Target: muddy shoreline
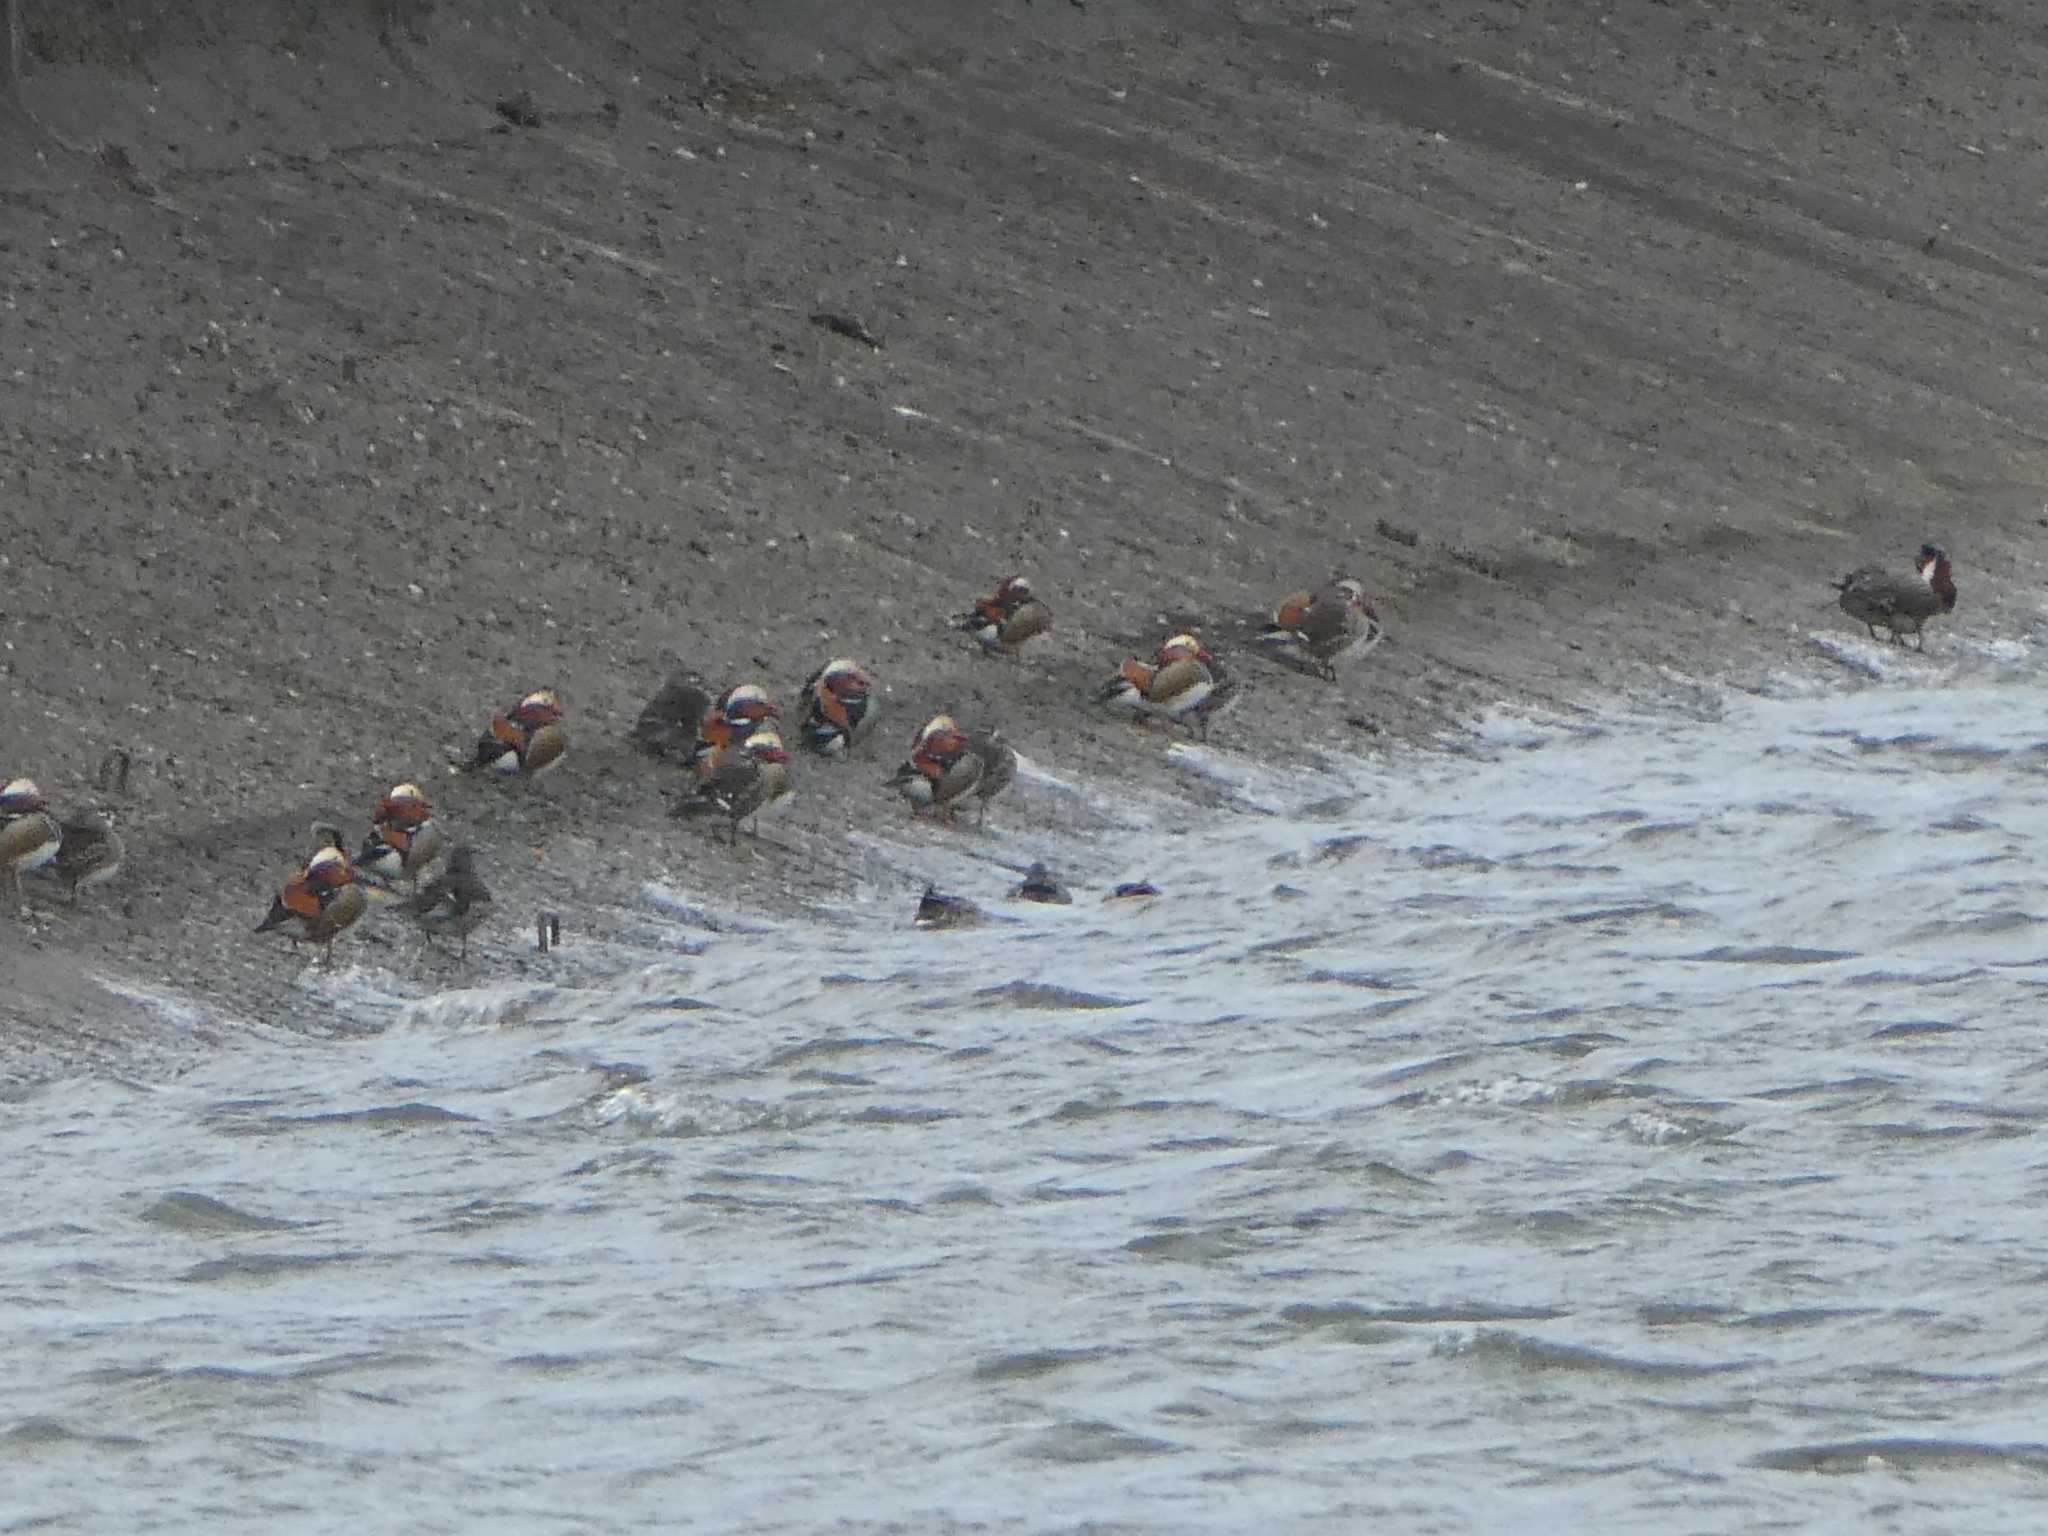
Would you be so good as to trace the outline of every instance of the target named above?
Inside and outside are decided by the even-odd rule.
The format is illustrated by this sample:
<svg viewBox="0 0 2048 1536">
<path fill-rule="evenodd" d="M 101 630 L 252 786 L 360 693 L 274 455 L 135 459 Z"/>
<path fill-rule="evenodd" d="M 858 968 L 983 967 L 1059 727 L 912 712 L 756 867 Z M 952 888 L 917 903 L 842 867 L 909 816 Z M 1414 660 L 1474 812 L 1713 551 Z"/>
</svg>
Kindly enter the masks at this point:
<svg viewBox="0 0 2048 1536">
<path fill-rule="evenodd" d="M 45 892 L 30 923 L 0 922 L 0 1085 L 100 1070 L 163 1074 L 237 1024 L 328 1031 L 359 1027 L 251 929 L 318 817 L 358 825 L 383 787 L 416 776 L 483 850 L 507 916 L 483 947 L 493 974 L 600 975 L 663 920 L 649 886 L 706 911 L 791 906 L 902 877 L 845 833 L 905 816 L 882 783 L 915 721 L 940 706 L 994 722 L 1061 775 L 1205 794 L 1162 762 L 1162 742 L 1082 703 L 1123 652 L 1188 623 L 1230 648 L 1277 595 L 1338 567 L 1364 578 L 1392 638 L 1334 687 L 1250 658 L 1251 698 L 1216 729 L 1218 747 L 1321 755 L 1457 742 L 1462 720 L 1501 700 L 1569 710 L 1616 694 L 1685 703 L 1688 678 L 1757 676 L 1802 656 L 1807 632 L 1837 626 L 1825 578 L 1942 539 L 1965 593 L 1953 634 L 2022 635 L 2036 625 L 2043 445 L 2034 228 L 2047 170 L 2028 97 L 2048 40 L 2016 4 L 1944 20 L 1898 5 L 1828 22 L 1761 3 L 1608 17 L 1469 6 L 1007 7 L 964 16 L 795 2 L 672 19 L 664 6 L 387 6 L 342 22 L 283 5 L 230 34 L 170 7 L 37 6 L 0 181 L 0 767 L 76 804 L 110 746 L 132 751 L 125 877 L 74 916 Z M 861 656 L 883 685 L 879 735 L 851 765 L 809 766 L 777 850 L 740 858 L 661 815 L 669 778 L 626 745 L 631 718 L 673 662 L 790 692 L 833 654 Z M 441 749 L 538 684 L 566 691 L 575 746 L 565 771 L 530 796 L 446 779 Z M 1013 568 L 1031 572 L 1058 624 L 1019 661 L 986 661 L 943 621 Z M 992 819 L 988 856 L 1022 867 L 1037 819 L 1090 813 L 1028 786 Z M 351 944 L 427 988 L 464 973 L 412 968 L 413 937 L 379 916 Z M 100 991 L 92 974 L 207 1004 L 205 1028 Z M 576 943 L 541 962 L 522 927 L 541 906 L 564 910 Z M 875 344 L 812 320 L 854 317 Z"/>
</svg>

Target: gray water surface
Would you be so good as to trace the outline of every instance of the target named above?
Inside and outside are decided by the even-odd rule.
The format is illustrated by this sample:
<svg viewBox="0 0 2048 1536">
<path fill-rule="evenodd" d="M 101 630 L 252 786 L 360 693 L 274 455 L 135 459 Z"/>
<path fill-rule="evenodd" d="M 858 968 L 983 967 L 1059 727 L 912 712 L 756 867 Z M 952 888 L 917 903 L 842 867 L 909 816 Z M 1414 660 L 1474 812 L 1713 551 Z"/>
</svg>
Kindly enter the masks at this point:
<svg viewBox="0 0 2048 1536">
<path fill-rule="evenodd" d="M 76 1081 L 7 1108 L 0 1134 L 11 1189 L 0 1244 L 0 1529 L 150 1530 L 1293 1531 L 1544 1529 L 2038 1531 L 2048 1502 L 2043 996 L 2048 960 L 2036 871 L 2048 810 L 2048 730 L 2030 677 L 1991 669 L 1959 681 L 1930 657 L 1854 694 L 1732 695 L 1716 720 L 1491 721 L 1483 759 L 1425 756 L 1289 779 L 1221 750 L 1173 748 L 1190 772 L 1226 784 L 1232 810 L 1137 805 L 1115 839 L 1039 845 L 1077 877 L 1073 907 L 1013 904 L 969 851 L 926 855 L 994 919 L 973 931 L 914 932 L 903 890 L 853 891 L 819 922 L 769 922 L 590 987 L 485 987 L 403 1004 L 369 968 L 307 978 L 308 1010 L 350 1009 L 382 1030 L 333 1041 L 259 1029 L 175 1084 Z M 1167 894 L 1105 905 L 1107 884 L 1140 872 Z M 1108 794 L 1035 775 L 1023 797 Z"/>
</svg>

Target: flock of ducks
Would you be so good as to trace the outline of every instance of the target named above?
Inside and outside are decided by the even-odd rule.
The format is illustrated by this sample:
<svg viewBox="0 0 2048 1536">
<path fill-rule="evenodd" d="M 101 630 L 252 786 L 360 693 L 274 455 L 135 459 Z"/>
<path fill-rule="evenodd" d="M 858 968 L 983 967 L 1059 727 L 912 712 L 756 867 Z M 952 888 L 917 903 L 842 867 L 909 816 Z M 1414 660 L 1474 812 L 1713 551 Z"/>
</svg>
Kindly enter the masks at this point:
<svg viewBox="0 0 2048 1536">
<path fill-rule="evenodd" d="M 449 843 L 421 786 L 406 781 L 392 787 L 371 808 L 368 833 L 352 858 L 337 827 L 316 825 L 317 849 L 281 886 L 257 931 L 319 945 L 331 966 L 335 941 L 366 914 L 372 890 L 397 901 L 425 938 L 466 941 L 493 910 L 471 846 Z M 794 797 L 790 754 L 772 723 L 781 713 L 763 685 L 748 680 L 715 692 L 699 675 L 673 675 L 644 707 L 630 734 L 644 753 L 685 770 L 670 814 L 722 822 L 731 843 Z M 32 780 L 18 777 L 0 786 L 0 861 L 20 907 L 29 873 L 54 875 L 72 903 L 119 872 L 124 850 L 107 814 L 94 806 L 60 819 Z M 968 728 L 945 712 L 923 723 L 889 782 L 920 814 L 949 823 L 970 804 L 978 824 L 1018 771 L 1018 755 L 996 728 Z M 1095 694 L 1096 703 L 1142 723 L 1155 722 L 1206 737 L 1210 722 L 1237 696 L 1238 682 L 1192 632 L 1163 640 L 1148 660 L 1129 656 Z M 1257 646 L 1320 678 L 1335 681 L 1337 662 L 1369 652 L 1385 631 L 1357 580 L 1338 577 L 1282 600 L 1257 638 Z M 1843 610 L 1896 644 L 1923 647 L 1926 623 L 1955 609 L 1956 590 L 1948 556 L 1931 543 L 1921 548 L 1909 576 L 1867 565 L 1834 584 Z M 491 719 L 473 746 L 448 750 L 450 770 L 530 783 L 560 767 L 570 748 L 559 693 L 542 687 Z M 800 688 L 796 730 L 804 746 L 825 758 L 844 758 L 875 726 L 875 689 L 869 671 L 852 658 L 834 658 L 811 675 Z M 954 622 L 992 656 L 1011 656 L 1053 627 L 1053 615 L 1025 577 L 1010 576 Z M 101 788 L 127 780 L 127 755 L 116 750 L 101 766 Z M 1024 899 L 1047 899 L 1042 868 L 1018 890 Z"/>
</svg>

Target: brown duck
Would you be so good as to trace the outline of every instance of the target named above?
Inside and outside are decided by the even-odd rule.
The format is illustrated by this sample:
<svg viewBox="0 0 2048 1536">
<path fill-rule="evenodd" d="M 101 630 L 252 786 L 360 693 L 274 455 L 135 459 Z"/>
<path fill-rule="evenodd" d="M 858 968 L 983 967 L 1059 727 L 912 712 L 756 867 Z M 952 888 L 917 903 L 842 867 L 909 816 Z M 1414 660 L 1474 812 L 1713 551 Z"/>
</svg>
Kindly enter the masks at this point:
<svg viewBox="0 0 2048 1536">
<path fill-rule="evenodd" d="M 492 909 L 492 898 L 476 868 L 473 852 L 467 844 L 459 844 L 450 851 L 442 869 L 411 901 L 410 910 L 413 920 L 430 943 L 437 938 L 456 938 L 466 956 L 467 937 L 488 917 Z"/>
</svg>

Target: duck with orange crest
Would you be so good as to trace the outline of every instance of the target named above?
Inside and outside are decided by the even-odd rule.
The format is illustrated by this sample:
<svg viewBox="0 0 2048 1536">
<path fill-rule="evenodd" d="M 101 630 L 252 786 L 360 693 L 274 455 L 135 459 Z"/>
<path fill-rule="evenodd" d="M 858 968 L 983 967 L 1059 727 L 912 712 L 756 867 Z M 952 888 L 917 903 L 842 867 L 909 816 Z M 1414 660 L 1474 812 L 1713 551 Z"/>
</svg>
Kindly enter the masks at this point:
<svg viewBox="0 0 2048 1536">
<path fill-rule="evenodd" d="M 950 714 L 939 714 L 927 722 L 914 738 L 910 756 L 898 769 L 889 782 L 912 803 L 914 815 L 933 810 L 950 823 L 957 805 L 972 797 L 977 805 L 977 825 L 986 820 L 988 802 L 1014 781 L 1019 763 L 1015 752 L 998 730 L 963 731 Z"/>
<path fill-rule="evenodd" d="M 765 729 L 768 719 L 779 717 L 779 710 L 764 687 L 748 681 L 728 688 L 715 699 L 700 718 L 697 740 L 686 760 L 699 783 L 709 780 L 729 748 L 746 742 L 754 733 Z"/>
<path fill-rule="evenodd" d="M 1316 590 L 1293 593 L 1276 607 L 1258 642 L 1325 680 L 1336 681 L 1336 662 L 1362 656 L 1378 645 L 1386 633 L 1360 582 L 1350 578 L 1337 578 Z"/>
<path fill-rule="evenodd" d="M 871 728 L 876 715 L 871 678 L 859 663 L 849 658 L 836 658 L 812 674 L 802 688 L 804 712 L 799 726 L 805 744 L 824 756 L 844 757 L 855 740 Z"/>
<path fill-rule="evenodd" d="M 671 816 L 686 817 L 717 814 L 727 818 L 731 840 L 736 848 L 741 824 L 751 818 L 753 835 L 759 837 L 759 816 L 783 808 L 793 796 L 788 753 L 776 731 L 764 728 L 753 731 L 738 748 L 725 751 L 709 774 L 671 805 Z"/>
<path fill-rule="evenodd" d="M 1191 734 L 1203 720 L 1200 713 L 1216 690 L 1216 678 L 1210 667 L 1211 656 L 1193 634 L 1176 634 L 1157 648 L 1152 664 L 1128 657 L 1117 674 L 1097 693 L 1098 702 L 1142 720 L 1155 719 L 1187 726 Z"/>
<path fill-rule="evenodd" d="M 416 890 L 421 875 L 439 858 L 446 843 L 442 829 L 432 817 L 431 801 L 416 783 L 406 782 L 394 786 L 373 808 L 369 834 L 353 862 L 355 871 L 389 884 L 402 878 Z"/>
<path fill-rule="evenodd" d="M 449 762 L 458 771 L 487 771 L 502 777 L 516 777 L 529 781 L 558 768 L 568 749 L 568 736 L 562 723 L 565 712 L 556 690 L 545 688 L 528 693 L 509 712 L 493 717 L 486 732 L 469 752 L 449 750 Z"/>
<path fill-rule="evenodd" d="M 951 714 L 941 713 L 930 718 L 914 736 L 909 757 L 897 768 L 888 783 L 912 803 L 913 814 L 921 814 L 933 805 L 935 788 L 943 772 L 940 754 L 932 749 L 935 742 L 941 747 L 950 747 L 953 739 L 959 736 L 958 728 Z"/>
<path fill-rule="evenodd" d="M 1862 567 L 1835 584 L 1842 610 L 1867 625 L 1872 639 L 1878 638 L 1879 625 L 1887 630 L 1892 643 L 1903 645 L 1906 634 L 1914 637 L 1915 649 L 1924 649 L 1924 625 L 1933 619 L 1953 612 L 1958 596 L 1948 555 L 1937 545 L 1925 544 L 1914 561 L 1915 576 L 1898 575 L 1875 566 Z"/>
<path fill-rule="evenodd" d="M 1010 656 L 1028 641 L 1052 628 L 1052 613 L 1037 597 L 1028 579 L 1015 574 L 1001 582 L 991 596 L 978 600 L 973 609 L 956 620 L 956 627 L 974 635 L 986 654 Z"/>
<path fill-rule="evenodd" d="M 323 945 L 325 966 L 332 967 L 334 941 L 361 917 L 369 902 L 362 886 L 355 881 L 346 853 L 338 846 L 322 847 L 280 890 L 256 933 L 281 931 L 296 942 L 302 940 Z"/>
<path fill-rule="evenodd" d="M 33 780 L 24 777 L 8 780 L 0 790 L 0 867 L 10 875 L 17 907 L 23 905 L 22 875 L 50 864 L 57 858 L 63 839 L 63 827 L 49 811 L 43 795 Z"/>
</svg>

